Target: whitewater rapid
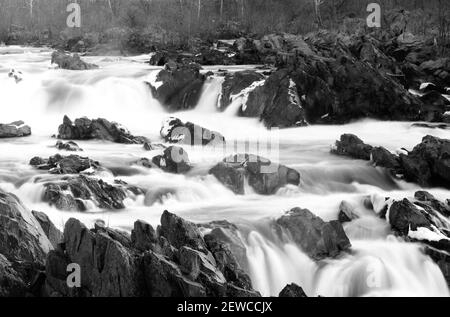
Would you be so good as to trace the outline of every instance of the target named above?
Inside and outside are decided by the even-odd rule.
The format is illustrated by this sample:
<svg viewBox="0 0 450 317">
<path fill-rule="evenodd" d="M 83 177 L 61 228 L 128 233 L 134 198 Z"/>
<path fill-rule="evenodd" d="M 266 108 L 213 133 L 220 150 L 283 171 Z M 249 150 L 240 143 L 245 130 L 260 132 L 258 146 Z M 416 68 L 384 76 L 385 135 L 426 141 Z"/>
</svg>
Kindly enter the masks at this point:
<svg viewBox="0 0 450 317">
<path fill-rule="evenodd" d="M 170 175 L 131 164 L 143 157 L 151 159 L 156 152 L 145 152 L 140 145 L 125 145 L 94 141 L 76 142 L 85 150 L 82 154 L 100 162 L 116 174 L 105 173 L 102 177 L 105 181 L 121 180 L 148 190 L 149 194 L 128 199 L 125 210 L 111 212 L 93 208 L 84 213 L 64 212 L 55 209 L 42 202 L 43 187 L 33 181 L 44 175 L 29 166 L 30 159 L 35 156 L 46 157 L 56 154 L 54 135 L 65 114 L 73 119 L 84 116 L 92 118 L 101 117 L 122 123 L 135 135 L 143 135 L 155 142 L 162 142 L 159 135 L 162 120 L 170 116 L 152 96 L 145 82 L 153 82 L 159 69 L 145 64 L 148 56 L 126 57 L 86 57 L 86 61 L 100 65 L 100 69 L 82 72 L 59 70 L 50 65 L 50 50 L 35 48 L 10 47 L 0 49 L 0 107 L 2 123 L 23 120 L 32 127 L 33 135 L 29 138 L 0 140 L 0 188 L 15 193 L 31 209 L 46 212 L 59 228 L 71 217 L 75 217 L 89 225 L 101 218 L 110 226 L 130 231 L 135 220 L 142 219 L 157 226 L 163 210 L 168 210 L 197 223 L 205 223 L 224 219 L 253 230 L 242 230 L 241 239 L 247 250 L 248 269 L 256 288 L 264 295 L 277 295 L 286 284 L 296 282 L 311 296 L 449 296 L 449 290 L 439 269 L 422 251 L 420 245 L 404 243 L 390 235 L 389 225 L 363 208 L 362 197 L 374 194 L 396 198 L 412 197 L 420 188 L 416 185 L 393 180 L 384 170 L 374 168 L 367 163 L 330 155 L 330 146 L 344 133 L 354 133 L 369 144 L 385 147 L 394 152 L 412 148 L 427 134 L 450 139 L 450 131 L 411 127 L 411 123 L 399 122 L 362 121 L 340 126 L 315 126 L 268 132 L 257 119 L 237 118 L 236 111 L 240 105 L 239 100 L 226 112 L 220 113 L 217 108 L 223 78 L 211 77 L 205 85 L 200 102 L 195 110 L 172 114 L 182 119 L 222 133 L 226 139 L 247 142 L 258 139 L 275 137 L 279 139 L 280 153 L 259 153 L 298 170 L 303 175 L 300 187 L 289 186 L 280 190 L 275 196 L 267 197 L 250 192 L 245 196 L 237 196 L 208 174 L 208 170 L 227 154 L 200 148 L 186 148 L 195 168 L 187 175 Z M 342 200 L 351 201 L 356 207 L 362 218 L 344 226 L 353 246 L 352 253 L 341 258 L 317 264 L 311 260 L 293 243 L 281 241 L 268 232 L 267 219 L 275 219 L 294 207 L 307 208 L 326 221 L 336 220 Z M 10 69 L 20 70 L 23 74 L 23 82 L 17 83 L 7 76 Z M 434 188 L 429 191 L 441 200 L 450 197 L 448 189 Z M 241 70 L 246 67 L 229 67 L 229 71 Z M 215 71 L 217 67 L 204 69 Z"/>
</svg>

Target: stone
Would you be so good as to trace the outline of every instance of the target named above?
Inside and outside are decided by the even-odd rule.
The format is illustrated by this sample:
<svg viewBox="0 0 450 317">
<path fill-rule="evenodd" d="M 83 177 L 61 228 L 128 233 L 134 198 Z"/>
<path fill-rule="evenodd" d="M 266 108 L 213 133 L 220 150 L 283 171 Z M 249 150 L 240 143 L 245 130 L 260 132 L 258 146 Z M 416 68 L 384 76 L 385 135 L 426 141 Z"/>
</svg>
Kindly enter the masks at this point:
<svg viewBox="0 0 450 317">
<path fill-rule="evenodd" d="M 23 137 L 30 136 L 31 134 L 31 128 L 28 126 L 22 121 L 16 121 L 18 122 L 14 122 L 7 124 L 0 124 L 0 139 L 5 138 L 10 138 Z"/>
</svg>

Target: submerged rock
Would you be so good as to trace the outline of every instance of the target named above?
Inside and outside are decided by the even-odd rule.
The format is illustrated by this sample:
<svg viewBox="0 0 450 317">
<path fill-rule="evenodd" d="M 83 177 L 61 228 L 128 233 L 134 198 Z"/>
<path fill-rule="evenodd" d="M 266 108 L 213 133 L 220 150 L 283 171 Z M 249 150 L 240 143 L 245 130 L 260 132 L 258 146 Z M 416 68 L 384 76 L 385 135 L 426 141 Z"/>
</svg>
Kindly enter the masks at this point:
<svg viewBox="0 0 450 317">
<path fill-rule="evenodd" d="M 54 51 L 52 55 L 51 62 L 52 64 L 56 64 L 59 68 L 69 70 L 89 70 L 98 68 L 98 66 L 96 65 L 87 63 L 81 60 L 80 56 L 77 54 L 70 55 L 63 52 L 58 51 Z"/>
<path fill-rule="evenodd" d="M 218 180 L 235 193 L 240 195 L 245 194 L 245 180 L 248 179 L 249 184 L 258 194 L 265 195 L 271 195 L 281 188 L 289 184 L 297 186 L 300 184 L 300 174 L 295 170 L 279 164 L 273 163 L 269 160 L 258 156 L 245 154 L 247 155 L 237 155 L 229 157 L 225 159 L 210 170 L 210 174 L 214 175 Z"/>
<path fill-rule="evenodd" d="M 134 136 L 124 127 L 117 123 L 108 121 L 108 120 L 100 118 L 100 119 L 91 120 L 85 117 L 77 119 L 73 123 L 66 115 L 58 130 L 58 139 L 67 140 L 94 140 L 92 139 L 102 140 L 125 144 L 143 144 L 150 141 L 144 137 Z"/>
<path fill-rule="evenodd" d="M 7 124 L 0 124 L 0 139 L 3 138 L 8 138 L 23 137 L 30 136 L 31 134 L 31 128 L 28 126 L 22 121 L 17 121 Z"/>
<path fill-rule="evenodd" d="M 83 172 L 86 173 L 92 173 L 100 168 L 100 163 L 92 160 L 86 157 L 82 157 L 77 155 L 63 156 L 58 154 L 47 159 L 43 159 L 38 157 L 32 158 L 29 164 L 41 170 L 47 170 L 51 174 L 78 174 Z"/>
<path fill-rule="evenodd" d="M 178 119 L 173 117 L 166 119 L 161 130 L 161 135 L 165 142 L 169 143 L 190 145 L 195 146 L 224 146 L 225 142 L 225 138 L 219 133 L 214 131 L 209 130 L 190 122 L 185 123 Z"/>
<path fill-rule="evenodd" d="M 83 151 L 78 145 L 78 144 L 72 141 L 66 142 L 58 141 L 55 146 L 58 150 L 61 150 L 71 152 L 79 152 Z"/>
</svg>

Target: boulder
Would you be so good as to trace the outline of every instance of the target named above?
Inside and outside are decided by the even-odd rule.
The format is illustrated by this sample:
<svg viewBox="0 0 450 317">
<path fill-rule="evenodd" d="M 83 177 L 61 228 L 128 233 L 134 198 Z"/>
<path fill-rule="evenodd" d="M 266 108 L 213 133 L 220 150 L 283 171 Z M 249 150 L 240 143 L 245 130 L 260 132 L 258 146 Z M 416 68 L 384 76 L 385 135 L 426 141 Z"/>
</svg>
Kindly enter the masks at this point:
<svg viewBox="0 0 450 317">
<path fill-rule="evenodd" d="M 342 201 L 339 208 L 339 214 L 338 218 L 339 222 L 343 223 L 350 222 L 354 220 L 359 218 L 359 217 L 355 210 L 355 207 L 350 204 L 350 203 L 346 201 Z"/>
<path fill-rule="evenodd" d="M 220 96 L 219 105 L 219 109 L 223 111 L 232 103 L 233 97 L 238 95 L 253 84 L 253 83 L 264 80 L 265 77 L 261 74 L 255 71 L 245 70 L 247 71 L 240 71 L 233 73 L 228 73 L 225 75 L 225 79 L 222 85 L 222 91 Z"/>
<path fill-rule="evenodd" d="M 153 227 L 149 224 L 143 221 L 135 222 L 131 237 L 132 244 L 134 248 L 142 252 L 148 251 L 153 249 L 153 247 L 157 242 L 157 236 L 156 232 Z"/>
<path fill-rule="evenodd" d="M 187 152 L 182 148 L 176 146 L 172 146 L 166 149 L 165 149 L 162 155 L 155 156 L 152 160 L 152 163 L 167 173 L 182 174 L 189 172 L 192 168 Z"/>
<path fill-rule="evenodd" d="M 142 144 L 149 142 L 146 138 L 134 136 L 124 127 L 117 123 L 108 121 L 108 120 L 100 118 L 100 119 L 91 120 L 85 117 L 84 118 L 76 119 L 74 123 L 65 115 L 62 125 L 59 126 L 57 139 L 66 140 L 94 140 L 92 139 L 103 140 L 117 143 L 128 144 Z"/>
<path fill-rule="evenodd" d="M 72 152 L 79 152 L 83 151 L 76 143 L 72 141 L 66 142 L 58 141 L 55 146 L 58 150 Z"/>
<path fill-rule="evenodd" d="M 221 162 L 210 170 L 210 174 L 214 175 L 218 180 L 235 193 L 241 195 L 245 193 L 244 187 L 246 178 L 249 184 L 258 194 L 265 195 L 271 195 L 281 188 L 287 185 L 293 185 L 298 186 L 300 183 L 300 174 L 296 171 L 286 166 L 274 163 L 267 159 L 258 156 L 245 154 L 246 155 L 237 155 L 226 158 Z"/>
<path fill-rule="evenodd" d="M 31 128 L 28 126 L 22 121 L 17 121 L 7 124 L 0 124 L 0 139 L 5 138 L 25 137 L 31 135 Z"/>
<path fill-rule="evenodd" d="M 82 60 L 78 54 L 72 54 L 74 55 L 67 54 L 63 52 L 57 51 L 56 51 L 52 53 L 51 64 L 56 64 L 59 68 L 69 70 L 89 70 L 98 68 L 98 66 L 96 65 L 87 63 Z"/>
<path fill-rule="evenodd" d="M 347 156 L 353 158 L 365 160 L 371 160 L 371 154 L 373 147 L 364 143 L 363 141 L 356 136 L 352 134 L 345 134 L 341 136 L 340 141 L 336 141 L 336 145 L 331 152 L 336 155 Z"/>
<path fill-rule="evenodd" d="M 49 171 L 50 174 L 71 174 L 90 173 L 94 172 L 100 168 L 100 163 L 92 160 L 86 157 L 81 157 L 77 155 L 63 156 L 58 154 L 47 159 L 43 159 L 38 157 L 33 158 L 29 164 L 41 170 Z"/>
<path fill-rule="evenodd" d="M 288 285 L 280 292 L 279 297 L 282 298 L 306 298 L 308 297 L 301 287 L 296 284 L 293 283 L 293 284 Z"/>
<path fill-rule="evenodd" d="M 101 180 L 92 178 L 83 175 L 67 176 L 57 181 L 44 182 L 44 189 L 43 200 L 53 206 L 60 210 L 71 211 L 87 211 L 90 203 L 100 208 L 110 210 L 125 209 L 124 200 L 128 197 L 127 187 L 123 185 L 111 185 Z"/>
<path fill-rule="evenodd" d="M 431 186 L 443 186 L 448 187 L 450 183 L 450 140 L 442 139 L 432 136 L 425 136 L 420 144 L 416 146 L 413 150 L 406 155 L 404 154 L 400 155 L 401 164 L 405 172 L 405 178 L 409 181 L 415 182 L 424 187 Z"/>
<path fill-rule="evenodd" d="M 169 111 L 177 111 L 195 108 L 200 98 L 203 86 L 207 76 L 201 74 L 200 71 L 201 67 L 196 64 L 184 64 L 170 63 L 166 65 L 165 69 L 158 73 L 155 83 L 147 83 L 151 90 L 153 96 Z"/>
<path fill-rule="evenodd" d="M 35 218 L 39 223 L 41 227 L 54 249 L 56 249 L 58 246 L 62 241 L 62 232 L 58 229 L 56 227 L 52 222 L 47 215 L 41 212 L 36 211 L 32 211 L 32 213 Z"/>
<path fill-rule="evenodd" d="M 21 297 L 26 297 L 28 292 L 28 288 L 26 284 L 23 280 L 19 273 L 15 271 L 12 264 L 0 253 L 0 297 L 4 298 Z"/>
<path fill-rule="evenodd" d="M 340 222 L 337 221 L 325 222 L 320 218 L 316 216 L 310 211 L 305 209 L 295 208 L 276 221 L 275 228 L 281 237 L 287 234 L 289 239 L 291 239 L 307 254 L 314 260 L 322 260 L 329 257 L 337 257 L 342 251 L 347 251 L 351 248 L 351 244 Z"/>
<path fill-rule="evenodd" d="M 296 84 L 289 75 L 289 71 L 283 69 L 276 72 L 269 77 L 262 86 L 257 87 L 249 93 L 247 101 L 242 107 L 239 115 L 245 117 L 255 117 L 260 118 L 263 123 L 269 128 L 277 127 L 282 128 L 297 126 L 303 126 L 307 125 L 306 114 L 303 105 L 303 100 L 299 97 Z"/>
<path fill-rule="evenodd" d="M 430 221 L 427 218 L 414 204 L 407 199 L 400 201 L 395 201 L 391 206 L 389 210 L 389 222 L 394 230 L 404 236 L 408 236 L 410 230 L 415 231 L 421 227 L 429 228 L 431 225 Z"/>
<path fill-rule="evenodd" d="M 390 170 L 397 175 L 398 174 L 403 172 L 400 161 L 400 158 L 386 149 L 382 147 L 375 147 L 371 152 L 371 159 L 376 166 L 378 166 L 386 168 Z"/>
<path fill-rule="evenodd" d="M 178 119 L 172 117 L 164 121 L 163 126 L 160 133 L 165 142 L 175 144 L 180 144 L 196 146 L 225 146 L 225 138 L 220 133 L 206 129 L 193 123 L 189 122 L 185 123 Z"/>
</svg>

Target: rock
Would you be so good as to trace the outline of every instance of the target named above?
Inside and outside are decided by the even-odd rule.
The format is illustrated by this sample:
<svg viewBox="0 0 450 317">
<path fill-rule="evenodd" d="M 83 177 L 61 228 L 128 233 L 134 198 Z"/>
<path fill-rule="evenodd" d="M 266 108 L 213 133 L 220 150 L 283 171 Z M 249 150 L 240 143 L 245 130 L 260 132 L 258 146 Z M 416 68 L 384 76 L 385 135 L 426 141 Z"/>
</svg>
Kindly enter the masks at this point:
<svg viewBox="0 0 450 317">
<path fill-rule="evenodd" d="M 181 247 L 186 246 L 204 253 L 208 253 L 205 241 L 203 239 L 202 235 L 196 225 L 185 220 L 175 215 L 165 211 L 162 216 L 161 221 L 161 227 L 159 228 L 160 236 L 165 237 L 169 242 L 173 246 L 178 249 L 183 248 Z"/>
<path fill-rule="evenodd" d="M 249 93 L 247 101 L 242 107 L 240 112 L 240 116 L 249 117 L 259 117 L 264 124 L 269 128 L 277 127 L 284 128 L 295 126 L 303 126 L 307 125 L 306 114 L 303 105 L 303 101 L 299 96 L 297 90 L 297 86 L 290 76 L 288 70 L 279 70 L 273 74 L 265 81 L 264 85 L 257 87 Z"/>
<path fill-rule="evenodd" d="M 53 247 L 41 227 L 39 223 L 33 215 L 22 203 L 17 197 L 13 195 L 0 190 L 0 252 L 9 262 L 27 262 L 39 264 L 44 264 L 46 255 Z"/>
<path fill-rule="evenodd" d="M 231 104 L 233 100 L 233 96 L 239 95 L 243 91 L 252 85 L 253 83 L 264 80 L 264 76 L 258 72 L 247 70 L 249 71 L 240 71 L 233 73 L 228 73 L 225 75 L 225 79 L 222 85 L 222 90 L 219 102 L 219 108 L 223 111 Z"/>
<path fill-rule="evenodd" d="M 352 134 L 345 134 L 341 136 L 340 141 L 336 141 L 335 149 L 334 147 L 331 152 L 336 155 L 347 156 L 358 159 L 367 160 L 371 160 L 371 154 L 373 147 L 364 143 L 363 141 L 356 136 Z"/>
<path fill-rule="evenodd" d="M 11 69 L 8 74 L 9 79 L 10 78 L 13 78 L 15 80 L 16 84 L 21 83 L 19 82 L 23 81 L 23 73 L 20 71 L 13 69 Z"/>
<path fill-rule="evenodd" d="M 185 246 L 180 249 L 179 254 L 180 264 L 180 268 L 183 273 L 188 275 L 191 280 L 197 280 L 201 277 L 202 273 L 206 275 L 211 279 L 213 283 L 221 284 L 225 284 L 226 280 L 221 271 L 217 267 L 215 260 L 211 253 L 206 254 L 196 250 L 190 248 Z"/>
<path fill-rule="evenodd" d="M 168 143 L 189 145 L 196 146 L 225 146 L 225 139 L 220 133 L 206 129 L 190 122 L 185 123 L 180 120 L 176 118 L 168 118 L 163 124 L 161 131 L 161 135 L 164 140 Z"/>
<path fill-rule="evenodd" d="M 429 228 L 431 225 L 430 221 L 426 218 L 422 212 L 412 203 L 407 199 L 400 201 L 395 201 L 391 206 L 389 210 L 389 222 L 394 230 L 404 236 L 408 236 L 410 230 L 415 231 L 421 227 Z"/>
<path fill-rule="evenodd" d="M 55 250 L 62 241 L 62 232 L 56 228 L 47 215 L 41 212 L 36 211 L 32 211 L 33 216 L 36 218 L 45 234 Z"/>
<path fill-rule="evenodd" d="M 123 201 L 127 198 L 127 188 L 122 185 L 113 186 L 101 180 L 87 177 L 82 174 L 77 176 L 67 176 L 58 181 L 44 183 L 45 190 L 43 196 L 43 200 L 53 206 L 60 210 L 71 211 L 84 211 L 88 210 L 88 201 L 100 208 L 110 210 L 125 208 Z"/>
<path fill-rule="evenodd" d="M 83 151 L 75 142 L 71 141 L 65 143 L 61 141 L 58 141 L 55 146 L 58 150 L 73 152 L 78 152 Z"/>
<path fill-rule="evenodd" d="M 300 183 L 300 174 L 296 171 L 283 165 L 273 163 L 269 160 L 258 156 L 245 154 L 246 155 L 237 155 L 229 157 L 211 169 L 210 174 L 214 175 L 218 180 L 231 190 L 238 194 L 243 194 L 245 179 L 247 178 L 251 187 L 259 194 L 264 195 L 271 195 L 281 188 L 287 185 L 293 185 L 298 186 Z"/>
<path fill-rule="evenodd" d="M 349 202 L 345 201 L 343 201 L 340 205 L 339 210 L 339 214 L 338 218 L 339 222 L 343 223 L 350 222 L 354 220 L 359 218 L 358 214 L 355 212 L 355 208 Z"/>
<path fill-rule="evenodd" d="M 159 167 L 155 165 L 150 159 L 146 158 L 142 158 L 137 161 L 132 163 L 134 165 L 140 166 L 151 169 L 151 168 L 155 168 Z"/>
<path fill-rule="evenodd" d="M 402 174 L 403 172 L 400 161 L 400 158 L 386 149 L 382 147 L 375 147 L 371 152 L 371 159 L 375 165 L 389 169 L 394 175 Z"/>
<path fill-rule="evenodd" d="M 179 174 L 183 174 L 189 172 L 192 168 L 190 164 L 189 156 L 185 150 L 179 147 L 175 146 L 171 146 L 164 151 L 163 155 L 156 156 L 152 160 L 153 163 L 164 171 L 170 173 Z"/>
<path fill-rule="evenodd" d="M 151 225 L 142 221 L 135 222 L 131 237 L 133 247 L 142 252 L 152 250 L 154 245 L 157 243 L 157 236 L 156 232 Z"/>
<path fill-rule="evenodd" d="M 26 297 L 28 290 L 26 283 L 22 279 L 20 275 L 15 271 L 12 264 L 0 253 L 0 297 L 4 298 L 21 297 Z"/>
<path fill-rule="evenodd" d="M 313 260 L 322 260 L 328 257 L 337 257 L 341 252 L 350 250 L 351 244 L 343 229 L 342 225 L 337 221 L 325 222 L 308 210 L 305 209 L 295 208 L 276 221 L 276 229 L 282 238 L 284 232 L 287 232 L 291 239 L 301 247 L 303 251 L 307 253 Z"/>
<path fill-rule="evenodd" d="M 128 130 L 119 124 L 114 122 L 110 122 L 105 119 L 98 119 L 92 120 L 85 118 L 76 119 L 74 123 L 65 115 L 62 125 L 59 128 L 58 139 L 67 140 L 94 140 L 92 139 L 102 140 L 125 144 L 142 144 L 149 142 L 146 138 L 133 136 Z"/>
<path fill-rule="evenodd" d="M 77 54 L 70 55 L 63 52 L 55 51 L 52 55 L 51 63 L 54 64 L 58 65 L 59 68 L 69 70 L 89 70 L 98 68 L 98 66 L 96 65 L 87 63 L 81 60 L 80 56 Z"/>
<path fill-rule="evenodd" d="M 174 63 L 174 65 L 166 64 L 166 68 L 158 73 L 155 84 L 147 83 L 149 86 L 154 97 L 169 111 L 175 111 L 191 109 L 196 106 L 201 94 L 206 77 L 200 73 L 200 66 L 196 64 L 180 64 Z"/>
<path fill-rule="evenodd" d="M 90 173 L 94 172 L 100 168 L 100 163 L 85 157 L 81 157 L 77 155 L 64 156 L 58 155 L 53 156 L 48 159 L 44 159 L 36 157 L 30 161 L 30 165 L 31 165 L 41 170 L 47 170 L 51 174 L 71 174 Z"/>
<path fill-rule="evenodd" d="M 30 136 L 31 134 L 31 129 L 29 126 L 25 125 L 23 121 L 16 121 L 18 122 L 14 122 L 7 124 L 0 124 L 0 139 L 5 138 L 10 138 L 21 137 Z"/>
<path fill-rule="evenodd" d="M 407 155 L 402 154 L 400 157 L 402 166 L 405 171 L 405 176 L 408 181 L 415 182 L 424 187 L 431 186 L 443 186 L 448 187 L 450 179 L 450 141 L 431 136 L 426 136 L 419 145 L 418 145 Z"/>
<path fill-rule="evenodd" d="M 280 298 L 306 298 L 308 297 L 301 287 L 293 283 L 293 284 L 288 285 L 283 289 L 279 295 Z"/>
<path fill-rule="evenodd" d="M 164 145 L 160 144 L 153 144 L 149 142 L 145 142 L 147 143 L 144 143 L 144 150 L 146 151 L 150 151 L 163 150 L 167 148 Z"/>
<path fill-rule="evenodd" d="M 415 193 L 415 198 L 418 202 L 415 203 L 419 205 L 423 207 L 421 208 L 426 208 L 426 206 L 435 210 L 439 213 L 445 217 L 450 217 L 450 207 L 448 203 L 449 202 L 445 203 L 438 200 L 432 195 L 429 193 L 425 191 L 419 191 Z"/>
</svg>

